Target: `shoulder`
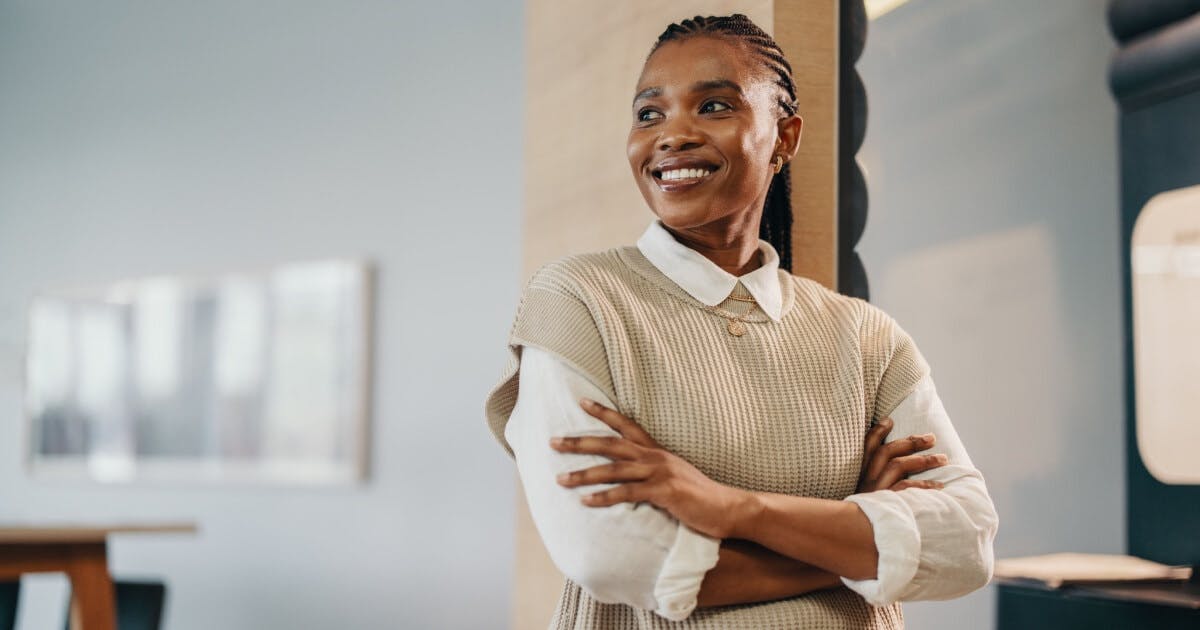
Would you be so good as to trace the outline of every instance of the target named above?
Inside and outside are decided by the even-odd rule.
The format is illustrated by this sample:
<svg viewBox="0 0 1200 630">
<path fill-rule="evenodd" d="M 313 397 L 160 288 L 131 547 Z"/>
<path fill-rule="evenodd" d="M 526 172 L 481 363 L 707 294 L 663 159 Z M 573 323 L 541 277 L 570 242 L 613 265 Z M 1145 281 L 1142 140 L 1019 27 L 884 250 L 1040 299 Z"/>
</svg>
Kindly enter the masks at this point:
<svg viewBox="0 0 1200 630">
<path fill-rule="evenodd" d="M 862 302 L 862 300 L 841 294 L 826 287 L 822 284 L 806 277 L 791 274 L 787 274 L 791 279 L 796 291 L 797 298 L 812 303 L 829 307 L 842 308 L 854 308 L 856 302 Z"/>
<path fill-rule="evenodd" d="M 526 288 L 547 290 L 576 297 L 581 299 L 601 293 L 607 293 L 606 288 L 616 284 L 627 284 L 628 266 L 622 261 L 621 252 L 626 247 L 615 247 L 606 250 L 568 255 L 543 264 L 532 275 Z"/>
<path fill-rule="evenodd" d="M 804 315 L 822 318 L 822 328 L 840 331 L 842 343 L 852 339 L 857 345 L 857 354 L 873 410 L 872 418 L 876 420 L 892 411 L 929 373 L 929 367 L 910 336 L 893 317 L 877 306 L 862 299 L 837 293 L 812 280 L 793 276 L 796 292 L 797 307 L 810 310 Z"/>
<path fill-rule="evenodd" d="M 857 331 L 860 344 L 865 348 L 875 349 L 888 353 L 902 340 L 907 340 L 907 334 L 893 317 L 879 307 L 863 299 L 838 293 L 813 280 L 799 276 L 791 275 L 796 293 L 797 307 L 808 310 L 810 314 L 817 314 L 837 324 L 840 329 Z"/>
<path fill-rule="evenodd" d="M 789 274 L 793 284 L 795 293 L 796 307 L 803 310 L 807 316 L 819 316 L 824 319 L 831 320 L 841 328 L 861 329 L 864 322 L 883 313 L 880 309 L 859 298 L 845 295 L 832 290 L 820 283 L 805 277 Z"/>
</svg>

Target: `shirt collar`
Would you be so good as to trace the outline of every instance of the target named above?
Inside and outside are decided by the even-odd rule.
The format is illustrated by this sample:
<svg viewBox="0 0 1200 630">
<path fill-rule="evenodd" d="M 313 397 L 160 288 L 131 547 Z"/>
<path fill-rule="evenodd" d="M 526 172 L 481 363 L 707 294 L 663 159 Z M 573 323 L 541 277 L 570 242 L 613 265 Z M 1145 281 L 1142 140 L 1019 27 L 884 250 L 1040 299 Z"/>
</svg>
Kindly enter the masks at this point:
<svg viewBox="0 0 1200 630">
<path fill-rule="evenodd" d="M 655 267 L 690 295 L 705 305 L 715 306 L 726 300 L 739 281 L 754 298 L 766 314 L 775 322 L 781 319 L 782 297 L 779 273 L 779 258 L 775 249 L 767 241 L 759 240 L 759 248 L 762 255 L 762 266 L 740 277 L 730 274 L 699 253 L 676 241 L 659 220 L 654 220 L 637 242 L 638 249 Z"/>
</svg>

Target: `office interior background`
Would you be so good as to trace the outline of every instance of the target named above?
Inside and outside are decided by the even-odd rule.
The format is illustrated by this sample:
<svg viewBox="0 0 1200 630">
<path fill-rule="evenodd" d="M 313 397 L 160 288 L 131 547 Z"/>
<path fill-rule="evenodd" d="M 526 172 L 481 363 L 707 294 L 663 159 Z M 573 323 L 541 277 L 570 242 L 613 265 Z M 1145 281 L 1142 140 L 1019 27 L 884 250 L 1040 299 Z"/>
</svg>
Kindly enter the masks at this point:
<svg viewBox="0 0 1200 630">
<path fill-rule="evenodd" d="M 113 575 L 162 577 L 171 587 L 165 627 L 177 630 L 300 628 L 500 628 L 512 618 L 516 484 L 513 466 L 483 426 L 482 402 L 504 363 L 504 342 L 522 283 L 521 252 L 525 8 L 520 1 L 376 2 L 89 2 L 2 0 L 0 9 L 0 519 L 195 520 L 196 535 L 117 538 L 110 548 Z M 1061 551 L 1125 552 L 1124 409 L 1117 108 L 1107 84 L 1115 46 L 1102 0 L 913 0 L 873 19 L 859 69 L 869 94 L 869 132 L 859 155 L 870 189 L 870 216 L 859 250 L 871 281 L 872 300 L 910 331 L 933 367 L 942 398 L 978 468 L 984 473 L 1001 519 L 997 558 Z M 29 299 L 40 290 L 168 273 L 211 273 L 347 255 L 372 261 L 375 273 L 366 479 L 344 486 L 194 483 L 103 484 L 31 477 L 26 463 L 22 384 Z M 905 605 L 909 628 L 990 628 L 996 593 L 991 586 L 960 600 Z M 61 627 L 68 582 L 59 575 L 24 578 L 18 629 Z M 595 113 L 579 103 L 580 125 Z"/>
</svg>

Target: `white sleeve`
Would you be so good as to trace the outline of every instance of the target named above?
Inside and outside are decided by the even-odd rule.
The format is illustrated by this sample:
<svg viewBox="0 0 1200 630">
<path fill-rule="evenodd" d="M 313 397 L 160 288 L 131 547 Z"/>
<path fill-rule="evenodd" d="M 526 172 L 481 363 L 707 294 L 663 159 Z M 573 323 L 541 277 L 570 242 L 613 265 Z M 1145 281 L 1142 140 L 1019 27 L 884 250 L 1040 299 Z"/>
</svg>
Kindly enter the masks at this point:
<svg viewBox="0 0 1200 630">
<path fill-rule="evenodd" d="M 874 606 L 886 605 L 896 601 L 946 599 L 961 596 L 987 584 L 993 571 L 993 542 L 999 521 L 980 472 L 973 465 L 947 415 L 930 377 L 926 376 L 915 389 L 890 415 L 894 423 L 887 442 L 917 434 L 934 433 L 936 446 L 922 453 L 945 453 L 949 464 L 910 477 L 943 482 L 944 490 L 907 489 L 896 492 L 888 490 L 852 495 L 846 499 L 856 503 L 871 521 L 879 557 L 876 579 L 855 581 L 843 578 L 844 583 Z"/>
<path fill-rule="evenodd" d="M 617 435 L 616 431 L 580 409 L 578 399 L 586 396 L 610 408 L 617 408 L 599 388 L 554 356 L 536 347 L 522 347 L 518 398 L 505 430 L 505 437 L 513 450 L 533 521 L 555 565 L 600 602 L 625 604 L 653 611 L 670 620 L 683 620 L 694 610 L 703 576 L 716 564 L 720 541 L 694 531 L 653 505 L 624 503 L 602 509 L 582 505 L 580 497 L 609 487 L 613 484 L 568 488 L 558 485 L 555 475 L 612 461 L 602 456 L 559 453 L 548 446 L 550 438 L 558 436 Z"/>
</svg>

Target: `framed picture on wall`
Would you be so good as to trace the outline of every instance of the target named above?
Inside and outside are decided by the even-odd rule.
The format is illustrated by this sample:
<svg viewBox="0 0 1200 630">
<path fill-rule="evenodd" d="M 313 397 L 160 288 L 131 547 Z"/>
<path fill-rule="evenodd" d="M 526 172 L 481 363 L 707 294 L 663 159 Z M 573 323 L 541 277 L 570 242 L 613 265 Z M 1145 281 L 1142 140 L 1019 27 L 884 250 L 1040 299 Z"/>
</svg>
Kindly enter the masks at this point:
<svg viewBox="0 0 1200 630">
<path fill-rule="evenodd" d="M 117 482 L 144 480 L 279 482 L 297 484 L 347 484 L 365 478 L 371 343 L 371 268 L 365 261 L 330 260 L 282 265 L 262 271 L 205 276 L 163 276 L 116 282 L 106 286 L 44 292 L 31 300 L 25 372 L 29 467 L 34 476 Z"/>
<path fill-rule="evenodd" d="M 1200 485 L 1200 458 L 1196 457 L 1195 448 L 1200 442 L 1200 424 L 1194 413 L 1200 405 L 1200 392 L 1195 385 L 1200 378 L 1200 337 L 1197 333 L 1197 323 L 1200 319 L 1200 185 L 1156 194 L 1138 214 L 1131 237 L 1131 292 L 1133 320 L 1136 447 L 1147 470 L 1162 484 Z"/>
</svg>

